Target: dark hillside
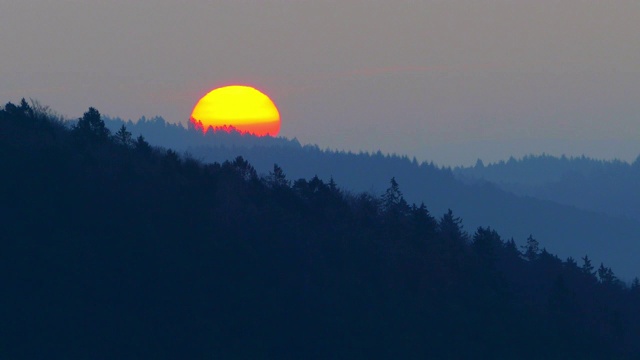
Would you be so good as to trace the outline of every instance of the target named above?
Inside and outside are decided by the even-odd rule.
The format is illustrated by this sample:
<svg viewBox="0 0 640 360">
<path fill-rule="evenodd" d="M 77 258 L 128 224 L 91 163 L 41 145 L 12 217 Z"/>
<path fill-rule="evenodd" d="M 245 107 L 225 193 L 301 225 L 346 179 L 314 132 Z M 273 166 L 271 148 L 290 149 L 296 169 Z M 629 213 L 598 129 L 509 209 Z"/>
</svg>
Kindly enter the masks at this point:
<svg viewBox="0 0 640 360">
<path fill-rule="evenodd" d="M 391 155 L 341 152 L 321 150 L 316 146 L 301 146 L 297 141 L 280 138 L 259 138 L 231 133 L 208 133 L 204 136 L 197 130 L 192 131 L 157 119 L 126 123 L 136 136 L 147 131 L 154 134 L 151 143 L 189 152 L 194 158 L 207 162 L 223 162 L 241 156 L 252 164 L 259 174 L 267 174 L 275 163 L 279 164 L 292 179 L 317 177 L 326 182 L 333 178 L 342 188 L 355 193 L 366 191 L 379 196 L 388 186 L 388 179 L 395 177 L 402 186 L 404 195 L 409 202 L 426 203 L 435 214 L 444 213 L 450 208 L 456 209 L 457 214 L 465 219 L 465 224 L 472 229 L 489 224 L 507 238 L 513 237 L 520 246 L 532 231 L 549 250 L 564 257 L 580 254 L 592 254 L 594 261 L 615 264 L 617 271 L 625 281 L 630 281 L 640 270 L 637 260 L 640 256 L 640 220 L 617 216 L 622 207 L 609 200 L 608 206 L 611 211 L 604 214 L 576 208 L 573 203 L 561 204 L 550 198 L 533 198 L 511 193 L 497 184 L 490 184 L 485 181 L 475 181 L 468 183 L 457 178 L 459 169 L 451 170 L 399 156 Z M 532 171 L 522 173 L 518 178 L 535 180 L 559 175 L 565 163 L 561 162 L 546 171 L 539 171 L 538 177 L 527 175 Z M 579 172 L 607 165 L 584 160 L 576 162 L 572 168 Z M 574 194 L 583 199 L 598 196 L 606 197 L 608 193 L 577 191 L 577 187 L 565 194 Z M 107 125 L 115 132 L 125 123 L 119 120 L 108 120 Z M 632 196 L 619 202 L 638 208 Z"/>
<path fill-rule="evenodd" d="M 25 102 L 18 106 L 9 103 L 0 112 L 0 149 L 2 221 L 0 244 L 0 358 L 14 359 L 215 358 L 321 358 L 538 359 L 631 359 L 640 357 L 640 281 L 627 288 L 609 268 L 585 260 L 561 259 L 543 249 L 532 237 L 523 250 L 490 228 L 478 228 L 470 235 L 463 230 L 461 221 L 451 210 L 436 218 L 425 207 L 408 204 L 396 179 L 387 179 L 388 185 L 382 196 L 344 192 L 336 183 L 315 177 L 291 181 L 277 165 L 262 178 L 245 159 L 206 164 L 178 155 L 175 151 L 152 147 L 142 138 L 133 139 L 125 127 L 113 134 L 106 129 L 98 111 L 91 108 L 71 130 Z"/>
</svg>

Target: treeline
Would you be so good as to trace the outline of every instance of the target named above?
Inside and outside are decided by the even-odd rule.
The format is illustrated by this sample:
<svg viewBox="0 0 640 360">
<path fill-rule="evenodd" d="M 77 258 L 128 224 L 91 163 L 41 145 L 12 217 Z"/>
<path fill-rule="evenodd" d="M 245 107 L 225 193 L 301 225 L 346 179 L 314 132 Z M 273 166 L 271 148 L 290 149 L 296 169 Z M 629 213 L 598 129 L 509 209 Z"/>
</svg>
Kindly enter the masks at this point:
<svg viewBox="0 0 640 360">
<path fill-rule="evenodd" d="M 149 118 L 143 117 L 134 122 L 131 120 L 126 121 L 122 119 L 118 118 L 103 117 L 106 127 L 113 132 L 117 132 L 123 125 L 131 132 L 134 137 L 142 135 L 151 143 L 177 150 L 183 151 L 192 147 L 205 146 L 213 144 L 220 146 L 234 147 L 240 144 L 245 147 L 262 146 L 269 146 L 289 148 L 301 148 L 300 143 L 295 139 L 290 140 L 282 137 L 270 137 L 272 136 L 258 137 L 241 133 L 232 128 L 227 131 L 208 131 L 204 134 L 190 123 L 185 128 L 181 123 L 175 124 L 167 122 L 161 117 L 157 116 Z"/>
<path fill-rule="evenodd" d="M 640 281 L 626 287 L 606 265 L 592 264 L 588 256 L 563 260 L 543 249 L 532 236 L 522 248 L 486 226 L 467 234 L 461 220 L 451 210 L 436 218 L 424 204 L 408 204 L 394 178 L 382 196 L 344 192 L 334 181 L 315 178 L 290 180 L 277 164 L 263 177 L 244 159 L 206 164 L 167 149 L 153 147 L 141 136 L 134 138 L 124 126 L 113 134 L 105 126 L 98 111 L 91 107 L 71 129 L 44 108 L 23 102 L 17 106 L 8 102 L 0 112 L 0 162 L 3 172 L 0 188 L 3 201 L 0 261 L 0 320 L 0 358 L 309 358 L 556 359 L 573 358 L 619 359 L 640 357 Z"/>
<path fill-rule="evenodd" d="M 379 197 L 386 190 L 390 178 L 394 176 L 401 185 L 405 199 L 410 203 L 426 203 L 434 214 L 444 213 L 450 208 L 455 209 L 458 216 L 464 218 L 466 226 L 471 229 L 490 224 L 506 238 L 514 237 L 521 246 L 533 228 L 548 250 L 564 258 L 577 254 L 593 254 L 594 261 L 615 264 L 616 271 L 625 281 L 629 281 L 639 272 L 636 254 L 640 253 L 640 220 L 582 210 L 571 204 L 564 205 L 552 197 L 545 200 L 513 193 L 499 185 L 481 181 L 461 181 L 456 171 L 402 156 L 365 152 L 355 153 L 322 149 L 313 145 L 302 146 L 294 139 L 259 137 L 222 132 L 202 134 L 202 132 L 166 122 L 161 117 L 152 119 L 142 118 L 136 122 L 106 119 L 105 124 L 115 134 L 123 125 L 136 137 L 143 134 L 150 143 L 170 148 L 180 153 L 187 152 L 194 158 L 206 163 L 223 162 L 241 156 L 252 164 L 259 174 L 267 174 L 277 162 L 292 179 L 317 177 L 326 182 L 333 178 L 342 189 L 358 193 L 365 191 Z M 630 196 L 618 204 L 610 201 L 609 213 L 626 211 L 629 204 L 634 210 L 638 209 Z M 600 196 L 606 200 L 608 192 L 594 191 L 581 195 L 577 187 L 565 194 L 576 194 L 584 201 Z M 558 173 L 551 170 L 542 170 L 534 175 L 522 175 L 520 179 L 536 179 Z M 552 168 L 559 170 L 566 164 L 562 162 Z"/>
</svg>

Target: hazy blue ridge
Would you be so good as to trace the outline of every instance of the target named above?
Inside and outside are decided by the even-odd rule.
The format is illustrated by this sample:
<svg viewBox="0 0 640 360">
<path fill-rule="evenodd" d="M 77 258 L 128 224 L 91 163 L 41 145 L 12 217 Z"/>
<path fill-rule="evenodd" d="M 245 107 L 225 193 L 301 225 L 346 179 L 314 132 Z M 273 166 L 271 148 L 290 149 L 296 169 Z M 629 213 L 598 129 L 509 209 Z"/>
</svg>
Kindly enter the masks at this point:
<svg viewBox="0 0 640 360">
<path fill-rule="evenodd" d="M 640 156 L 632 164 L 621 161 L 609 161 L 597 160 L 584 157 L 570 158 L 542 155 L 538 156 L 528 156 L 518 160 L 511 158 L 509 161 L 486 165 L 479 161 L 476 166 L 454 169 L 455 176 L 466 183 L 489 182 L 514 194 L 534 197 L 618 217 L 627 217 L 640 221 Z"/>
<path fill-rule="evenodd" d="M 266 137 L 261 138 L 233 133 L 208 133 L 204 135 L 196 130 L 168 123 L 160 118 L 135 122 L 127 121 L 126 126 L 134 135 L 143 134 L 152 144 L 170 147 L 186 153 L 198 160 L 209 162 L 221 162 L 241 156 L 248 160 L 260 174 L 266 174 L 277 164 L 282 167 L 289 178 L 294 179 L 316 176 L 327 181 L 332 178 L 346 189 L 355 192 L 365 191 L 380 195 L 386 188 L 390 178 L 395 177 L 408 201 L 425 204 L 434 214 L 443 213 L 452 208 L 464 219 L 465 228 L 471 232 L 477 227 L 490 225 L 507 238 L 512 237 L 521 245 L 531 233 L 550 251 L 565 257 L 571 256 L 577 258 L 588 254 L 598 263 L 612 264 L 624 279 L 629 280 L 640 272 L 637 260 L 640 256 L 640 220 L 633 217 L 633 211 L 621 213 L 624 208 L 637 209 L 637 203 L 620 200 L 621 205 L 610 211 L 599 211 L 595 206 L 580 208 L 578 204 L 567 201 L 567 197 L 550 193 L 546 196 L 510 188 L 472 177 L 474 168 L 440 168 L 432 164 L 418 162 L 405 156 L 321 150 L 318 146 L 301 146 L 297 140 Z M 527 179 L 526 186 L 562 179 L 565 171 L 589 173 L 598 172 L 604 174 L 622 171 L 637 171 L 640 163 L 604 162 L 584 158 L 572 159 L 556 159 L 544 156 L 528 158 L 536 167 L 524 167 L 518 175 L 511 175 L 510 180 Z M 505 163 L 484 167 L 494 179 L 499 178 L 503 167 L 523 163 L 512 159 Z M 106 124 L 113 132 L 125 123 L 121 120 L 107 119 Z M 629 191 L 631 199 L 639 193 L 639 186 Z M 551 163 L 546 172 L 544 162 Z M 578 194 L 577 198 L 589 198 Z"/>
</svg>

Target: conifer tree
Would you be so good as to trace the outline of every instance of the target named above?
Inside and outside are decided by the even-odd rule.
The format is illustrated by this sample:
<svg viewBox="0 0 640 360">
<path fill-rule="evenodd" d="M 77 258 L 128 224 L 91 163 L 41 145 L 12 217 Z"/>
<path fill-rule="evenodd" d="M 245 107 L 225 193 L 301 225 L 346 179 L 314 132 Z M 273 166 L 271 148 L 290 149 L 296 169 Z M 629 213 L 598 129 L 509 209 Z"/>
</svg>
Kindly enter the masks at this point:
<svg viewBox="0 0 640 360">
<path fill-rule="evenodd" d="M 141 134 L 135 141 L 133 145 L 136 150 L 137 151 L 144 154 L 150 154 L 152 149 L 150 145 Z"/>
<path fill-rule="evenodd" d="M 583 264 L 581 268 L 581 269 L 585 275 L 586 274 L 590 276 L 593 276 L 595 273 L 594 268 L 590 260 L 586 254 L 582 259 L 583 260 Z"/>
<path fill-rule="evenodd" d="M 124 124 L 123 124 L 116 134 L 114 136 L 116 142 L 127 147 L 131 146 L 133 143 L 132 134 L 126 128 Z"/>
<path fill-rule="evenodd" d="M 84 113 L 82 118 L 80 118 L 74 128 L 74 132 L 85 138 L 88 138 L 92 140 L 98 140 L 103 141 L 108 139 L 110 132 L 106 127 L 104 122 L 101 118 L 99 111 L 92 107 L 90 107 L 87 112 Z"/>
<path fill-rule="evenodd" d="M 598 276 L 598 277 L 601 283 L 611 285 L 615 283 L 617 279 L 613 272 L 611 268 L 607 267 L 606 268 L 602 262 L 597 272 Z"/>
<path fill-rule="evenodd" d="M 286 179 L 286 176 L 282 168 L 275 163 L 273 166 L 273 171 L 270 171 L 268 176 L 266 180 L 267 180 L 267 185 L 274 189 L 281 188 L 285 188 L 290 187 L 290 181 Z"/>
<path fill-rule="evenodd" d="M 390 186 L 382 196 L 381 198 L 383 210 L 385 213 L 401 216 L 407 214 L 409 209 L 409 206 L 404 198 L 402 193 L 397 182 L 394 176 L 390 182 Z"/>
<path fill-rule="evenodd" d="M 540 252 L 539 246 L 539 242 L 535 239 L 530 234 L 526 241 L 526 245 L 523 246 L 524 253 L 523 254 L 524 258 L 531 262 L 535 261 L 538 257 Z"/>
</svg>

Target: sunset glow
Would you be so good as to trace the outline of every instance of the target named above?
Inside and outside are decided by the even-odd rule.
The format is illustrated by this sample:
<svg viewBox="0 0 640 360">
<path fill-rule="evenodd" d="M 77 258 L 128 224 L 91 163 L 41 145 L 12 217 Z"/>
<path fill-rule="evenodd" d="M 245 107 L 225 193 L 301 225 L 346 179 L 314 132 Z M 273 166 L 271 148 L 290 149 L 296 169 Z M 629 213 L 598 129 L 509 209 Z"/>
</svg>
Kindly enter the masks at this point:
<svg viewBox="0 0 640 360">
<path fill-rule="evenodd" d="M 230 131 L 234 129 L 240 132 L 260 136 L 276 136 L 280 129 L 280 117 L 278 109 L 269 97 L 253 87 L 237 85 L 218 88 L 208 93 L 198 101 L 193 110 L 190 120 L 194 126 L 204 132 L 210 129 Z"/>
</svg>

